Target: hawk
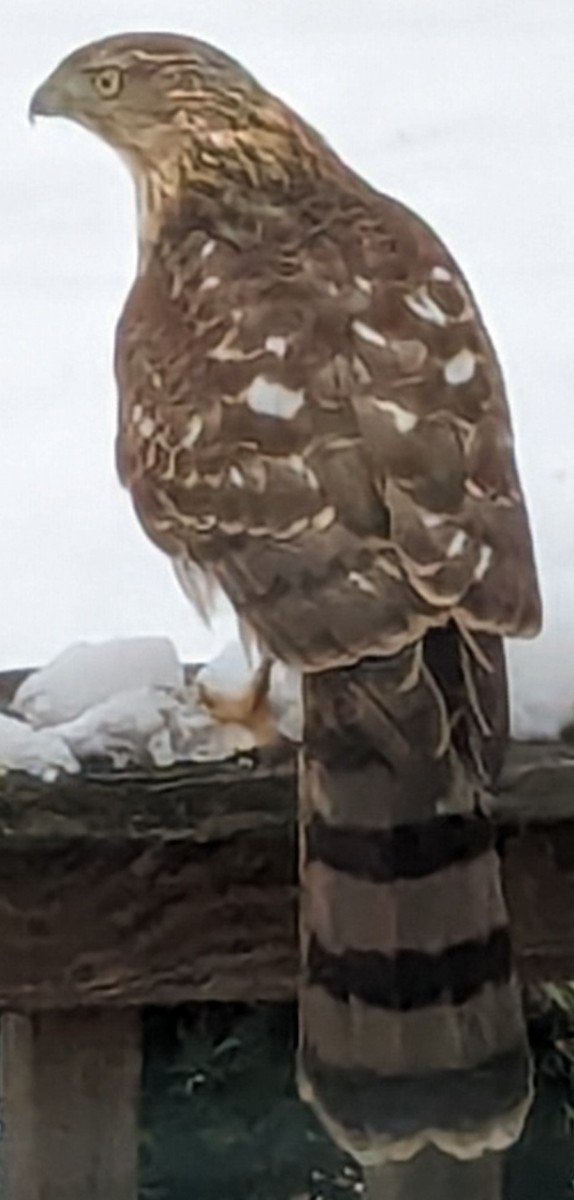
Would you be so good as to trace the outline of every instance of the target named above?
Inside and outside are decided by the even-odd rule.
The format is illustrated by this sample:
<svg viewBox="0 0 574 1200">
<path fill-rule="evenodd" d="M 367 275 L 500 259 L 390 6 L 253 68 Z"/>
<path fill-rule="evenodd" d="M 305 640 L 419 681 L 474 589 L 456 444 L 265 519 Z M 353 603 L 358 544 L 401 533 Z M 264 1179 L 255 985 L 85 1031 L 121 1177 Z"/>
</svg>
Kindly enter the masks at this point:
<svg viewBox="0 0 574 1200">
<path fill-rule="evenodd" d="M 305 726 L 300 775 L 301 969 L 299 1087 L 336 1140 L 366 1166 L 407 1159 L 429 1144 L 463 1160 L 506 1146 L 519 1136 L 531 1097 L 531 1072 L 497 859 L 484 802 L 497 773 L 507 729 L 507 700 L 502 637 L 537 633 L 541 612 L 529 526 L 515 462 L 509 413 L 497 358 L 469 286 L 447 248 L 419 217 L 354 174 L 314 130 L 224 52 L 184 36 L 134 33 L 103 39 L 68 56 L 34 95 L 31 113 L 69 117 L 100 136 L 120 154 L 136 182 L 139 248 L 137 275 L 118 324 L 115 365 L 119 392 L 118 471 L 146 533 L 173 561 L 180 581 L 203 613 L 218 583 L 266 652 L 303 671 Z"/>
</svg>

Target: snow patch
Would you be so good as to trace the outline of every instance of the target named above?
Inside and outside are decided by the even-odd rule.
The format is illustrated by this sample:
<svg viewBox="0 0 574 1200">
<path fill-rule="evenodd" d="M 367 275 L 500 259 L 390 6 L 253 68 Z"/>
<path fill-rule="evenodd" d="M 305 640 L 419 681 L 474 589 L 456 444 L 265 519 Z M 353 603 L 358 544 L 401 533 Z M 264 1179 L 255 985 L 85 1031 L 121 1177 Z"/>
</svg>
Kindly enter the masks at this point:
<svg viewBox="0 0 574 1200">
<path fill-rule="evenodd" d="M 60 772 L 75 773 L 80 770 L 80 765 L 71 748 L 56 730 L 36 730 L 20 720 L 0 713 L 0 775 L 12 771 L 22 771 L 48 782 L 54 781 Z"/>
<path fill-rule="evenodd" d="M 201 667 L 196 677 L 197 683 L 204 686 L 211 693 L 224 695 L 229 698 L 237 698 L 244 694 L 251 682 L 254 672 L 261 660 L 259 656 L 249 656 L 240 642 L 229 642 L 213 660 Z"/>
<path fill-rule="evenodd" d="M 19 689 L 12 706 L 27 717 L 26 721 L 0 714 L 0 773 L 20 770 L 52 782 L 60 772 L 75 773 L 86 760 L 106 758 L 118 769 L 131 765 L 167 767 L 179 762 L 213 761 L 227 759 L 282 737 L 299 741 L 302 727 L 302 703 L 299 673 L 275 662 L 267 673 L 259 655 L 250 660 L 240 642 L 229 643 L 217 657 L 200 669 L 190 682 L 184 683 L 184 671 L 168 639 L 140 639 L 118 640 L 98 646 L 72 646 L 46 667 L 32 674 Z M 253 720 L 254 697 L 267 716 L 265 726 Z"/>
<path fill-rule="evenodd" d="M 23 716 L 35 727 L 53 726 L 70 720 L 119 692 L 140 688 L 180 687 L 183 683 L 183 672 L 174 647 L 169 638 L 141 638 L 115 639 L 98 644 L 82 643 L 69 647 L 43 668 L 32 673 L 19 687 L 12 703 L 13 711 Z"/>
</svg>

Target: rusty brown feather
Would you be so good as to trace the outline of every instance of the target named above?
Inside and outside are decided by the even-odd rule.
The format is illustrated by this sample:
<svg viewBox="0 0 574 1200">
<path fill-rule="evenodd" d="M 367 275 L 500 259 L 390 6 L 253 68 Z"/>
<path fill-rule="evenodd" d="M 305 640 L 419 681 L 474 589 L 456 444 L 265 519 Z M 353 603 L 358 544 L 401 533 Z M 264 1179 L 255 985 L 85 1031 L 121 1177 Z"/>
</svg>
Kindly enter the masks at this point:
<svg viewBox="0 0 574 1200">
<path fill-rule="evenodd" d="M 63 62 L 32 99 L 32 113 L 65 115 L 92 129 L 119 151 L 135 178 L 139 218 L 139 266 L 117 332 L 116 369 L 119 391 L 118 470 L 145 531 L 176 563 L 178 575 L 204 609 L 213 583 L 220 584 L 266 651 L 304 671 L 305 732 L 300 791 L 301 901 L 300 1086 L 334 1137 L 366 1165 L 408 1158 L 430 1143 L 462 1159 L 506 1146 L 519 1135 L 530 1101 L 530 1066 L 496 857 L 483 801 L 496 776 L 508 724 L 502 636 L 537 633 L 540 607 L 529 528 L 515 463 L 509 414 L 497 359 L 468 284 L 442 242 L 418 217 L 353 174 L 314 131 L 225 54 L 203 43 L 174 35 L 128 33 L 82 48 Z"/>
</svg>

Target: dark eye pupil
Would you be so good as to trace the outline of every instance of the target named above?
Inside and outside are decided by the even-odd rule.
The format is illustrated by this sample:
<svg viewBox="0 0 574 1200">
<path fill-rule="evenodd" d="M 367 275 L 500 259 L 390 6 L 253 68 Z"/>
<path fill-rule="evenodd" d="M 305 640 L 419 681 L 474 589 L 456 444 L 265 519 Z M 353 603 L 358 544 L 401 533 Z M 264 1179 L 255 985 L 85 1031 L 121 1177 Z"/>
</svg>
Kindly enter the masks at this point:
<svg viewBox="0 0 574 1200">
<path fill-rule="evenodd" d="M 104 94 L 115 95 L 119 90 L 119 77 L 113 72 L 101 72 L 97 79 L 97 85 L 100 92 Z"/>
</svg>

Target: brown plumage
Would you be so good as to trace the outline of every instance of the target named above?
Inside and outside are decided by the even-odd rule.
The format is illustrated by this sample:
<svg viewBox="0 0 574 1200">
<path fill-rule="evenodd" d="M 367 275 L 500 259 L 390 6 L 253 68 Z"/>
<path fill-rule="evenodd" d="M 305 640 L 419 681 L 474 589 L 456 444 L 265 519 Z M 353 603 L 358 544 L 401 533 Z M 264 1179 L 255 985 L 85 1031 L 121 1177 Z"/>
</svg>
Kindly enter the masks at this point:
<svg viewBox="0 0 574 1200">
<path fill-rule="evenodd" d="M 529 1061 L 491 830 L 481 804 L 495 777 L 506 733 L 506 686 L 501 637 L 536 633 L 540 611 L 529 529 L 516 470 L 508 411 L 497 360 L 469 287 L 444 245 L 419 218 L 354 175 L 311 129 L 225 55 L 201 43 L 172 35 L 117 36 L 81 49 L 64 62 L 34 96 L 32 112 L 68 116 L 96 132 L 120 152 L 135 178 L 139 215 L 139 268 L 118 327 L 116 367 L 120 399 L 117 467 L 147 534 L 172 558 L 188 591 L 205 610 L 215 580 L 268 652 L 304 670 L 305 737 L 301 772 L 301 1088 L 335 1138 L 365 1164 L 408 1158 L 430 1142 L 463 1159 L 517 1138 L 531 1097 Z"/>
</svg>

